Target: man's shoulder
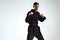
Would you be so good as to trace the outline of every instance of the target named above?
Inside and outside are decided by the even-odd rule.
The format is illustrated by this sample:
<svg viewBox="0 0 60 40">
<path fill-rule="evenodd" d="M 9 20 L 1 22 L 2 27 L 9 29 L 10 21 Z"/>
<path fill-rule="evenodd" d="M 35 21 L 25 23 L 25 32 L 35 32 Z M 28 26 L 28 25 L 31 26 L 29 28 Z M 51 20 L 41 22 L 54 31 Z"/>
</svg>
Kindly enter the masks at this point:
<svg viewBox="0 0 60 40">
<path fill-rule="evenodd" d="M 37 13 L 41 13 L 39 12 L 37 11 Z"/>
</svg>

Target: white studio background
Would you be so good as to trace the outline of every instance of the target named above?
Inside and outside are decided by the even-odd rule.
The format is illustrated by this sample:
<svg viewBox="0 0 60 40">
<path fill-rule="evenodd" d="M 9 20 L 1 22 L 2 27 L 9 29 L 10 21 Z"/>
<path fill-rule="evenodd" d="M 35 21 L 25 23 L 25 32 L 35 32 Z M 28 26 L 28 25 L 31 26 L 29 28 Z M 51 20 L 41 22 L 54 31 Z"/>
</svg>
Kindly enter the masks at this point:
<svg viewBox="0 0 60 40">
<path fill-rule="evenodd" d="M 43 13 L 46 17 L 47 18 L 44 22 L 40 22 L 39 20 L 39 25 L 41 29 L 41 31 L 45 39 L 46 40 L 60 40 L 60 30 L 59 32 L 60 28 L 60 24 L 59 26 L 60 22 L 60 0 L 0 0 L 0 40 L 27 40 L 27 35 L 28 23 L 25 22 L 25 19 L 27 12 L 33 8 L 33 3 L 36 1 L 40 3 L 40 6 L 38 11 L 41 13 Z M 34 37 L 34 39 L 32 40 L 36 40 L 38 39 Z"/>
</svg>

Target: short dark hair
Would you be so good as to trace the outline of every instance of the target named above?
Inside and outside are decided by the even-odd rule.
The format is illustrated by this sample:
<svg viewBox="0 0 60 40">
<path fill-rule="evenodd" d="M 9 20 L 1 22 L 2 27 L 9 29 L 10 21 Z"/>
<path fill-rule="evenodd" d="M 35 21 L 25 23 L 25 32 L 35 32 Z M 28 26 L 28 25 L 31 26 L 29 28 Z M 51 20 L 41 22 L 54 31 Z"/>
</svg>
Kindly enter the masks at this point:
<svg viewBox="0 0 60 40">
<path fill-rule="evenodd" d="M 39 3 L 38 2 L 34 2 L 33 5 L 39 5 Z"/>
</svg>

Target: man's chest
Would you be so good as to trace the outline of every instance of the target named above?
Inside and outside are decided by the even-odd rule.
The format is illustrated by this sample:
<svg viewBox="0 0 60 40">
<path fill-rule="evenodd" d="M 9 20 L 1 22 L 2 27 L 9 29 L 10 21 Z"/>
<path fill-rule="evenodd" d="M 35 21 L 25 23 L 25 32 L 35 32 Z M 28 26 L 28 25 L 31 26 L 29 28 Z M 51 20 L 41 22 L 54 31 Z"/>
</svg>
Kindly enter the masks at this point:
<svg viewBox="0 0 60 40">
<path fill-rule="evenodd" d="M 33 19 L 36 19 L 34 20 L 38 19 L 38 13 L 34 13 L 33 15 Z"/>
</svg>

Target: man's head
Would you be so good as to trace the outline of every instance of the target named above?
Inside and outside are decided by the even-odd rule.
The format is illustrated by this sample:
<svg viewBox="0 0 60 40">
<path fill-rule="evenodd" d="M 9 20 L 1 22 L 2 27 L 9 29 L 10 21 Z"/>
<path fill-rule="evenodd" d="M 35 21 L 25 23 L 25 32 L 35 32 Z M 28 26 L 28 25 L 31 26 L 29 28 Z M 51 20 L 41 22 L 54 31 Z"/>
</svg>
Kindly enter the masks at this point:
<svg viewBox="0 0 60 40">
<path fill-rule="evenodd" d="M 38 2 L 34 2 L 33 6 L 34 10 L 36 10 L 37 12 L 39 5 L 39 3 Z"/>
</svg>

